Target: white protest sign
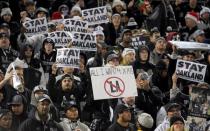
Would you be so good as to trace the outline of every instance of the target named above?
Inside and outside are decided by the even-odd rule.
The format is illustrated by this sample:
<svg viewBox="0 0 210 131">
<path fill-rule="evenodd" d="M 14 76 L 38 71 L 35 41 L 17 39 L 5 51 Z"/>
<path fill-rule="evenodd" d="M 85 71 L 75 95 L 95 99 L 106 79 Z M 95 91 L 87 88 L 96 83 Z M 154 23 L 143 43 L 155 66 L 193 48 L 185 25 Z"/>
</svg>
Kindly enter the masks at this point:
<svg viewBox="0 0 210 131">
<path fill-rule="evenodd" d="M 58 47 L 56 48 L 61 47 L 65 47 L 70 43 L 72 42 L 72 36 L 70 32 L 62 31 L 56 31 L 54 32 L 48 33 L 48 37 L 51 37 L 55 43 L 55 47 Z"/>
<path fill-rule="evenodd" d="M 132 43 L 131 44 L 134 48 L 138 48 L 139 46 L 144 45 L 146 44 L 146 40 L 142 37 L 141 36 L 137 36 L 132 38 Z"/>
<path fill-rule="evenodd" d="M 64 19 L 57 19 L 55 20 L 51 20 L 51 22 L 52 22 L 56 25 L 63 24 Z"/>
<path fill-rule="evenodd" d="M 75 32 L 81 32 L 86 33 L 88 28 L 88 22 L 86 21 L 77 20 L 73 19 L 64 19 L 63 21 L 64 27 L 64 31 Z"/>
<path fill-rule="evenodd" d="M 207 66 L 206 65 L 193 62 L 186 61 L 182 60 L 177 60 L 176 69 L 176 73 L 179 78 L 185 79 L 190 81 L 199 82 L 203 82 L 204 80 Z"/>
<path fill-rule="evenodd" d="M 27 36 L 31 36 L 39 34 L 47 33 L 48 31 L 47 19 L 44 17 L 43 18 L 39 18 L 27 21 L 23 23 L 23 25 L 26 29 L 25 33 Z"/>
<path fill-rule="evenodd" d="M 56 58 L 57 67 L 66 67 L 79 68 L 80 51 L 80 50 L 73 48 L 60 48 L 62 49 L 57 49 L 57 53 Z"/>
<path fill-rule="evenodd" d="M 97 50 L 96 43 L 96 36 L 92 33 L 83 33 L 75 32 L 72 34 L 73 38 L 72 47 L 77 48 L 81 50 L 91 51 L 95 51 Z"/>
<path fill-rule="evenodd" d="M 12 62 L 12 66 L 11 64 L 13 71 L 13 86 L 16 90 L 20 90 L 19 89 L 22 85 L 21 81 L 17 74 L 13 63 Z"/>
<path fill-rule="evenodd" d="M 137 88 L 133 70 L 132 66 L 118 66 L 116 67 L 100 67 L 90 68 L 90 73 L 92 84 L 93 92 L 94 96 L 94 100 L 106 99 L 119 98 L 124 97 L 137 96 Z"/>
<path fill-rule="evenodd" d="M 210 50 L 210 45 L 205 43 L 192 42 L 182 41 L 168 41 L 171 43 L 177 46 L 178 49 L 182 49 L 197 50 Z"/>
<path fill-rule="evenodd" d="M 89 21 L 88 22 L 89 25 L 93 25 L 105 23 L 108 23 L 109 21 L 107 14 L 107 11 L 106 6 L 102 6 L 104 7 L 93 8 L 84 10 L 82 10 L 82 16 L 83 16 L 85 21 Z"/>
</svg>

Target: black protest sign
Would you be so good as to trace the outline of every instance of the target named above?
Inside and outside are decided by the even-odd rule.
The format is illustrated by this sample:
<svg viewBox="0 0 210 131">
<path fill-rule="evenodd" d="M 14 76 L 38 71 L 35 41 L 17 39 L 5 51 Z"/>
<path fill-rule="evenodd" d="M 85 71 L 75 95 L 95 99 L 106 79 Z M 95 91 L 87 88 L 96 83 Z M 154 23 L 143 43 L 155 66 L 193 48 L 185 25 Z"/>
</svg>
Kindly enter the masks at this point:
<svg viewBox="0 0 210 131">
<path fill-rule="evenodd" d="M 70 32 L 62 31 L 57 31 L 49 33 L 48 32 L 48 37 L 51 37 L 55 43 L 55 47 L 57 48 L 61 47 L 65 47 L 69 45 L 72 41 L 72 37 Z"/>
<path fill-rule="evenodd" d="M 140 36 L 137 36 L 132 38 L 132 43 L 131 44 L 134 48 L 138 49 L 139 46 L 147 44 L 146 43 L 146 39 L 144 37 Z"/>
<path fill-rule="evenodd" d="M 82 33 L 76 32 L 72 34 L 73 38 L 72 46 L 81 50 L 91 51 L 95 51 L 97 50 L 96 45 L 96 36 L 92 33 Z"/>
<path fill-rule="evenodd" d="M 105 23 L 108 23 L 109 21 L 107 14 L 107 11 L 106 6 L 102 6 L 104 7 L 93 8 L 84 10 L 82 10 L 82 16 L 83 16 L 85 21 L 89 21 L 88 22 L 89 25 L 93 25 Z"/>
<path fill-rule="evenodd" d="M 56 62 L 58 67 L 66 67 L 79 68 L 80 51 L 80 50 L 73 48 L 60 48 L 62 49 L 57 49 L 57 51 Z"/>
<path fill-rule="evenodd" d="M 75 32 L 81 32 L 86 33 L 88 28 L 88 22 L 86 21 L 77 20 L 73 19 L 64 19 L 63 21 L 64 27 L 64 31 Z"/>
<path fill-rule="evenodd" d="M 27 36 L 31 36 L 39 34 L 47 33 L 48 31 L 47 19 L 45 17 L 43 18 L 39 18 L 27 21 L 23 23 L 23 27 L 24 26 L 26 30 L 25 29 L 25 33 Z"/>
<path fill-rule="evenodd" d="M 207 66 L 206 65 L 193 62 L 181 60 L 177 60 L 176 71 L 177 76 L 180 78 L 185 79 L 190 81 L 199 82 L 203 82 L 204 80 Z"/>
</svg>

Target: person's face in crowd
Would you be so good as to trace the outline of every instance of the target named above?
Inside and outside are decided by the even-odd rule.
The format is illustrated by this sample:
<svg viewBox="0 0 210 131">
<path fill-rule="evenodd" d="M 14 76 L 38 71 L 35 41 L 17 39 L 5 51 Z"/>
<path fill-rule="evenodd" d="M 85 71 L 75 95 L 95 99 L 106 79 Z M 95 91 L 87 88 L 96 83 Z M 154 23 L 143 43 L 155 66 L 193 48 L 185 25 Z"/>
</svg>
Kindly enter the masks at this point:
<svg viewBox="0 0 210 131">
<path fill-rule="evenodd" d="M 17 74 L 17 75 L 20 79 L 22 84 L 24 85 L 24 80 L 23 69 L 17 69 L 15 70 Z"/>
<path fill-rule="evenodd" d="M 156 43 L 155 47 L 156 51 L 163 52 L 165 51 L 166 47 L 166 42 L 163 40 L 158 40 Z"/>
<path fill-rule="evenodd" d="M 71 89 L 73 84 L 73 80 L 68 78 L 64 78 L 61 83 L 62 85 L 62 90 L 65 90 L 63 91 Z"/>
<path fill-rule="evenodd" d="M 117 66 L 119 65 L 119 59 L 117 58 L 115 58 L 113 59 L 108 62 L 110 65 Z"/>
<path fill-rule="evenodd" d="M 41 18 L 46 17 L 46 16 L 45 12 L 40 12 L 37 14 L 37 18 Z"/>
<path fill-rule="evenodd" d="M 64 7 L 62 9 L 61 7 L 61 12 L 65 17 L 69 12 L 68 8 Z"/>
<path fill-rule="evenodd" d="M 172 126 L 173 126 L 173 131 L 184 131 L 184 123 L 180 121 L 176 121 Z"/>
<path fill-rule="evenodd" d="M 120 25 L 121 21 L 121 16 L 120 15 L 116 15 L 112 17 L 112 23 L 115 25 Z"/>
<path fill-rule="evenodd" d="M 97 34 L 96 37 L 96 41 L 97 43 L 105 41 L 104 40 L 104 36 L 100 34 Z"/>
<path fill-rule="evenodd" d="M 3 20 L 7 22 L 10 22 L 12 17 L 10 14 L 6 14 L 3 16 Z"/>
<path fill-rule="evenodd" d="M 75 16 L 80 16 L 81 15 L 79 11 L 75 10 L 70 12 L 72 13 L 70 14 L 72 17 Z"/>
<path fill-rule="evenodd" d="M 10 112 L 6 114 L 0 118 L 0 127 L 2 127 L 6 129 L 9 129 L 11 127 L 12 121 L 12 116 L 11 112 Z"/>
<path fill-rule="evenodd" d="M 205 39 L 206 39 L 205 34 L 202 34 L 200 35 L 195 38 L 197 42 L 203 43 Z"/>
<path fill-rule="evenodd" d="M 188 61 L 193 61 L 195 58 L 196 57 L 191 54 L 187 54 L 189 55 L 184 55 L 183 58 L 183 60 Z"/>
<path fill-rule="evenodd" d="M 141 89 L 148 89 L 149 85 L 149 80 L 142 79 L 140 75 L 141 74 L 139 74 L 136 79 L 137 84 L 140 88 Z"/>
<path fill-rule="evenodd" d="M 132 40 L 132 33 L 130 32 L 126 32 L 125 34 L 124 32 L 123 38 L 123 42 L 126 43 L 130 43 Z"/>
<path fill-rule="evenodd" d="M 31 58 L 32 56 L 33 50 L 30 48 L 28 48 L 25 50 L 25 54 L 26 58 Z"/>
<path fill-rule="evenodd" d="M 34 13 L 36 9 L 35 5 L 29 5 L 26 7 L 26 11 L 30 14 L 33 14 Z"/>
<path fill-rule="evenodd" d="M 0 37 L 0 48 L 4 49 L 8 49 L 10 45 L 10 41 L 8 37 L 2 36 L 4 37 Z"/>
<path fill-rule="evenodd" d="M 12 106 L 12 112 L 16 115 L 21 115 L 23 113 L 24 109 L 24 105 L 22 104 L 15 104 L 13 105 Z"/>
<path fill-rule="evenodd" d="M 135 54 L 132 52 L 128 53 L 127 56 L 126 54 L 124 59 L 129 63 L 131 63 L 135 61 Z"/>
<path fill-rule="evenodd" d="M 115 6 L 115 9 L 117 13 L 121 13 L 123 9 L 124 8 L 120 5 L 116 5 L 118 6 Z"/>
<path fill-rule="evenodd" d="M 147 4 L 145 10 L 147 14 L 150 14 L 152 12 L 152 8 L 151 4 Z"/>
<path fill-rule="evenodd" d="M 189 18 L 186 18 L 185 21 L 186 25 L 188 28 L 192 28 L 196 26 L 196 22 L 193 20 Z"/>
<path fill-rule="evenodd" d="M 122 99 L 124 100 L 123 101 L 130 106 L 133 106 L 135 103 L 135 97 L 126 97 Z"/>
<path fill-rule="evenodd" d="M 47 100 L 45 100 L 41 102 L 38 102 L 37 107 L 38 114 L 41 116 L 45 116 L 48 115 L 50 102 Z"/>
<path fill-rule="evenodd" d="M 81 62 L 84 66 L 85 64 L 85 59 L 83 55 L 80 55 L 80 64 Z"/>
<path fill-rule="evenodd" d="M 51 53 L 53 50 L 53 45 L 50 43 L 44 43 L 44 48 L 46 52 L 47 53 Z"/>
<path fill-rule="evenodd" d="M 63 67 L 63 70 L 64 74 L 72 74 L 74 72 L 74 68 L 68 67 Z"/>
<path fill-rule="evenodd" d="M 148 60 L 148 55 L 149 57 L 148 51 L 145 49 L 144 49 L 140 51 L 139 54 L 141 61 L 143 61 L 144 62 Z"/>
<path fill-rule="evenodd" d="M 167 116 L 170 118 L 174 116 L 181 116 L 181 112 L 179 108 L 173 107 L 175 108 L 171 108 L 167 113 Z"/>
<path fill-rule="evenodd" d="M 191 7 L 195 8 L 197 5 L 197 0 L 190 0 L 189 3 Z"/>
<path fill-rule="evenodd" d="M 77 120 L 79 115 L 78 114 L 78 109 L 75 107 L 70 107 L 66 112 L 66 117 L 69 119 L 75 121 L 73 120 Z"/>
<path fill-rule="evenodd" d="M 160 33 L 158 32 L 154 33 L 153 33 L 151 37 L 150 35 L 150 41 L 153 43 L 155 43 L 157 38 L 161 37 L 160 36 Z"/>
<path fill-rule="evenodd" d="M 210 13 L 208 12 L 204 12 L 206 13 L 202 14 L 201 18 L 202 16 L 202 19 L 207 20 L 209 19 L 210 15 Z"/>
<path fill-rule="evenodd" d="M 121 21 L 126 24 L 128 23 L 129 19 L 129 17 L 125 15 L 121 17 Z"/>
<path fill-rule="evenodd" d="M 124 122 L 130 122 L 131 120 L 131 112 L 128 110 L 123 111 L 120 115 L 119 113 L 119 118 Z"/>
</svg>

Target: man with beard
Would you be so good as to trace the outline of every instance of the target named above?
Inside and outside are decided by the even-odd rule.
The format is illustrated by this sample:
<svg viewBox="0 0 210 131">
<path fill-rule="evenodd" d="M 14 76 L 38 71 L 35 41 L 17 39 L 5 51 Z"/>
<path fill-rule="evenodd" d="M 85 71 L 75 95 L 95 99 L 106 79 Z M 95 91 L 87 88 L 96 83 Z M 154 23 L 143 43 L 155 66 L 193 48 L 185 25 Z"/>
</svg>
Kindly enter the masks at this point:
<svg viewBox="0 0 210 131">
<path fill-rule="evenodd" d="M 134 131 L 134 125 L 130 123 L 131 119 L 131 114 L 130 110 L 126 105 L 122 104 L 119 105 L 118 104 L 115 110 L 116 116 L 117 114 L 117 119 L 113 121 L 115 122 L 109 127 L 107 131 Z"/>
<path fill-rule="evenodd" d="M 56 122 L 52 119 L 50 114 L 49 113 L 49 106 L 51 102 L 49 98 L 50 97 L 46 95 L 42 95 L 44 96 L 39 97 L 38 102 L 36 107 L 37 109 L 32 117 L 33 118 L 29 118 L 25 121 L 21 125 L 19 128 L 19 131 L 53 131 L 63 131 L 62 127 Z"/>
</svg>

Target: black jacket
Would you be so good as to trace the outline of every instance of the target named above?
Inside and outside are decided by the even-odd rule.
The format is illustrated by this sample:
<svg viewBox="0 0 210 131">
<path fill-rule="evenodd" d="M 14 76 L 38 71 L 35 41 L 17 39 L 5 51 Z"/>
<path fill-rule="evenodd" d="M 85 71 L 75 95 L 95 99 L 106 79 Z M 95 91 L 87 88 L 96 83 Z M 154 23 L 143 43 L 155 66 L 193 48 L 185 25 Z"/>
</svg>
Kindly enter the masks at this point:
<svg viewBox="0 0 210 131">
<path fill-rule="evenodd" d="M 58 123 L 51 119 L 50 118 L 47 122 L 43 122 L 37 119 L 37 118 L 34 113 L 34 116 L 31 118 L 29 118 L 20 125 L 22 126 L 20 126 L 18 131 L 63 131 L 63 129 Z"/>
<path fill-rule="evenodd" d="M 114 123 L 109 127 L 107 131 L 134 131 L 134 125 L 133 124 L 129 124 L 129 126 L 127 127 L 123 127 L 119 124 L 116 122 Z"/>
</svg>

